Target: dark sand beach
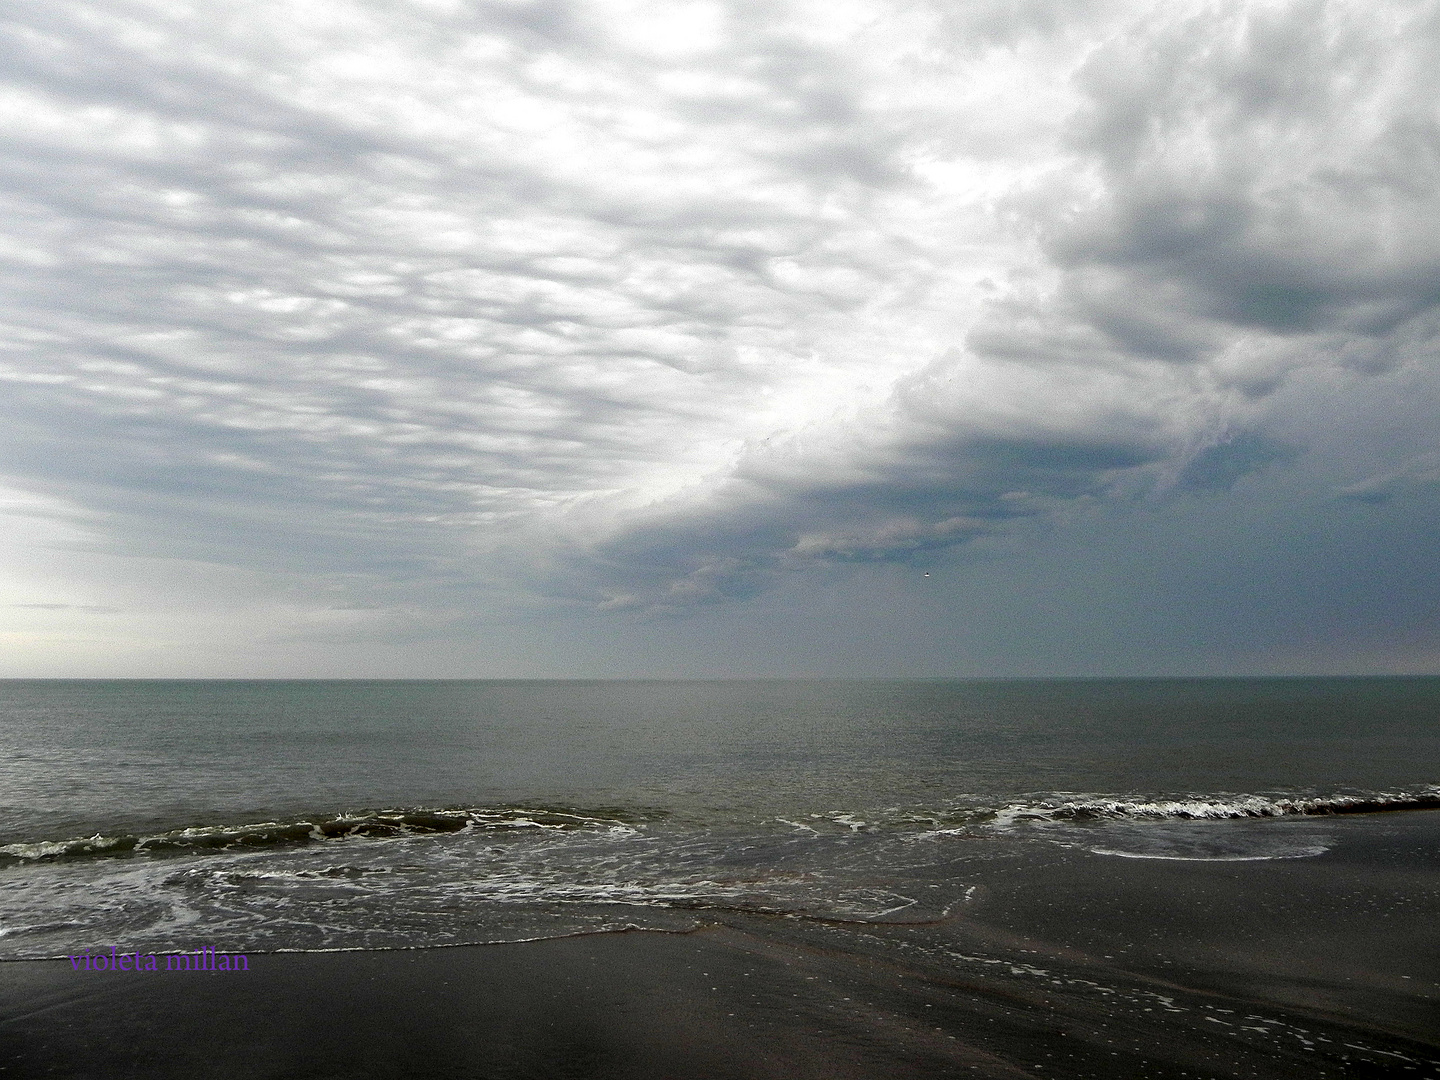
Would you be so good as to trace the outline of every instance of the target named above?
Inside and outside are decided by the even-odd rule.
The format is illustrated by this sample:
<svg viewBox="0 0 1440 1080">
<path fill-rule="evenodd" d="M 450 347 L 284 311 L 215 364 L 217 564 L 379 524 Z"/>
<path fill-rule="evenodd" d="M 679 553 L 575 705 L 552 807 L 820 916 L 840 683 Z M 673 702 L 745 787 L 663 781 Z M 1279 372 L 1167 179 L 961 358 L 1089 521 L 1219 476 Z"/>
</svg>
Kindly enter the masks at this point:
<svg viewBox="0 0 1440 1080">
<path fill-rule="evenodd" d="M 75 973 L 67 959 L 0 964 L 0 1068 L 11 1077 L 285 1077 L 658 1078 L 1132 1077 L 1440 1076 L 1440 892 L 1435 888 L 1440 815 L 1424 812 L 1335 823 L 1346 841 L 1324 857 L 1227 863 L 1107 857 L 1079 852 L 992 880 L 961 915 L 926 925 L 858 924 L 731 913 L 688 933 L 624 932 L 509 944 L 397 951 L 258 954 L 243 973 Z"/>
</svg>

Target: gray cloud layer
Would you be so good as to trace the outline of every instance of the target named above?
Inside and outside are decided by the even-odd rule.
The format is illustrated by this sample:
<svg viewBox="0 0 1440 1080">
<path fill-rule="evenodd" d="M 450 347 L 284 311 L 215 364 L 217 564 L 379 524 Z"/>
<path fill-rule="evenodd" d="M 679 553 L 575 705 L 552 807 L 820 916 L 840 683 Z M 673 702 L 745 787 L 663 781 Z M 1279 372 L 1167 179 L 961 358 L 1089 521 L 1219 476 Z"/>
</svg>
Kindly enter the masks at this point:
<svg viewBox="0 0 1440 1080">
<path fill-rule="evenodd" d="M 208 5 L 3 4 L 4 148 L 3 465 L 12 482 L 80 506 L 119 549 L 433 589 L 501 585 L 608 609 L 674 610 L 759 591 L 785 574 L 832 562 L 915 561 L 1087 500 L 1223 493 L 1248 473 L 1294 460 L 1304 447 L 1263 430 L 1275 388 L 1316 373 L 1433 366 L 1440 294 L 1440 126 L 1433 91 L 1440 8 L 1431 3 L 1034 4 L 1022 18 L 1006 4 L 443 2 Z M 1342 491 L 1352 502 L 1391 498 L 1435 471 L 1428 457 Z"/>
</svg>

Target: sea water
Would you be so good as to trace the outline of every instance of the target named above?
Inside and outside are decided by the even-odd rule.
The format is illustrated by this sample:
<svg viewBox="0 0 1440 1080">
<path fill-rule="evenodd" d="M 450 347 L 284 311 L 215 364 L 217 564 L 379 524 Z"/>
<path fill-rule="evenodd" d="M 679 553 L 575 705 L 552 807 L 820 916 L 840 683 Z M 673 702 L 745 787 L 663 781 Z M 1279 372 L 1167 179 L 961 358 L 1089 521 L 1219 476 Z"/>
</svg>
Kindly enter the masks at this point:
<svg viewBox="0 0 1440 1080">
<path fill-rule="evenodd" d="M 925 925 L 952 917 L 988 887 L 1068 851 L 1106 859 L 1230 864 L 1325 859 L 1353 822 L 1440 807 L 1440 678 L 1346 679 L 918 681 L 0 681 L 0 959 L 55 957 L 111 947 L 158 953 L 198 940 L 230 952 L 418 947 L 532 939 L 630 927 L 672 931 L 726 916 L 815 920 L 834 925 Z"/>
</svg>

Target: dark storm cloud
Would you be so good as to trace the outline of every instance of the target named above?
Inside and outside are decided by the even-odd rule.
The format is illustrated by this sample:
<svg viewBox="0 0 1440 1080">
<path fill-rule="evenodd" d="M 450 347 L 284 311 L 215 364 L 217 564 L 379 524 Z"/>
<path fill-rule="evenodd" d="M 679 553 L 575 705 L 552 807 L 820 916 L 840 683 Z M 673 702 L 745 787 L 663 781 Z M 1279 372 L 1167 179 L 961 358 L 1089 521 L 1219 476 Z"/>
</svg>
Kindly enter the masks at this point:
<svg viewBox="0 0 1440 1080">
<path fill-rule="evenodd" d="M 835 562 L 931 562 L 955 547 L 1091 500 L 1218 494 L 1299 451 L 1264 429 L 1266 397 L 1315 370 L 1381 371 L 1431 362 L 1440 298 L 1440 130 L 1428 81 L 1438 58 L 1434 5 L 1271 4 L 1127 5 L 696 3 L 331 3 L 219 9 L 176 3 L 2 5 L 5 135 L 0 447 L 10 482 L 79 507 L 114 549 L 345 578 L 464 607 L 479 583 L 506 583 L 602 607 L 669 611 L 758 592 L 784 575 Z M 1378 478 L 1344 497 L 1375 500 L 1412 480 Z"/>
<path fill-rule="evenodd" d="M 1074 76 L 1083 99 L 1063 137 L 1082 165 L 1009 198 L 1010 210 L 1033 227 L 1058 274 L 1049 289 L 1020 286 L 982 308 L 964 344 L 897 385 L 889 401 L 843 423 L 750 451 L 700 507 L 689 497 L 664 524 L 642 520 L 626 538 L 602 549 L 599 576 L 612 573 L 611 603 L 664 605 L 750 593 L 776 571 L 819 559 L 917 559 L 1070 500 L 1101 496 L 1135 481 L 1179 493 L 1220 492 L 1259 469 L 1296 459 L 1299 448 L 1248 428 L 1260 401 L 1285 379 L 1336 363 L 1370 369 L 1426 361 L 1434 336 L 1440 274 L 1440 154 L 1429 72 L 1435 70 L 1436 12 L 1430 7 L 1363 12 L 1343 4 L 1215 6 L 1180 14 L 1164 7 L 1125 26 L 1091 54 Z M 1345 492 L 1348 498 L 1382 499 L 1395 482 L 1387 478 Z M 973 395 L 951 389 L 969 379 L 985 386 Z"/>
</svg>

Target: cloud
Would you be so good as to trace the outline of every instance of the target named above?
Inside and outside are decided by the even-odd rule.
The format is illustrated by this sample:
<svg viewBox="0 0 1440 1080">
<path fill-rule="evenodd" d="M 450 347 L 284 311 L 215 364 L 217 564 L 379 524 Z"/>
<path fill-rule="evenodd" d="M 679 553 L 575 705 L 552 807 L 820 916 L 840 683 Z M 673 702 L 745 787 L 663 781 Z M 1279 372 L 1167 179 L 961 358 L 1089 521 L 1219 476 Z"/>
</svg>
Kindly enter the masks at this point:
<svg viewBox="0 0 1440 1080">
<path fill-rule="evenodd" d="M 17 603 L 8 605 L 13 608 L 22 609 L 51 611 L 74 610 L 89 614 L 105 614 L 118 613 L 121 609 L 114 607 L 99 605 L 76 605 L 64 603 Z"/>
<path fill-rule="evenodd" d="M 1440 303 L 1440 136 L 1428 86 L 1436 38 L 1433 5 L 1282 3 L 1056 5 L 768 2 L 258 2 L 236 9 L 137 1 L 4 7 L 4 216 L 0 433 L 9 482 L 80 506 L 114 549 L 331 579 L 356 606 L 474 604 L 477 589 L 519 590 L 608 609 L 676 610 L 757 593 L 785 576 L 828 564 L 919 561 L 1087 501 L 1216 492 L 1295 451 L 1264 432 L 1266 398 L 1284 382 L 1339 365 L 1370 372 L 1429 361 Z"/>
<path fill-rule="evenodd" d="M 1397 498 L 1440 487 L 1440 453 L 1425 453 L 1407 462 L 1399 469 L 1378 474 L 1356 483 L 1344 486 L 1336 492 L 1336 497 L 1343 500 L 1369 504 L 1383 504 Z"/>
<path fill-rule="evenodd" d="M 1262 417 L 1264 400 L 1282 381 L 1336 364 L 1374 370 L 1433 357 L 1440 263 L 1436 122 L 1428 89 L 1435 11 L 1407 7 L 1376 13 L 1343 5 L 1299 4 L 1156 8 L 1105 39 L 1074 71 L 1080 101 L 1056 140 L 1063 167 L 997 199 L 1037 241 L 1041 259 L 1012 271 L 1009 287 L 980 306 L 960 347 L 895 382 L 890 399 L 848 420 L 749 452 L 718 488 L 737 502 L 739 481 L 748 482 L 756 523 L 737 537 L 707 518 L 684 534 L 640 524 L 646 569 L 663 580 L 654 602 L 727 596 L 726 579 L 743 595 L 769 570 L 813 559 L 913 559 L 1001 528 L 1012 518 L 1053 510 L 1057 502 L 1135 491 L 1222 492 L 1247 473 L 1297 457 L 1299 450 L 1250 427 Z M 639 604 L 646 594 L 632 587 L 620 594 Z M 667 578 L 660 547 L 674 554 Z M 606 549 L 605 566 L 626 563 Z"/>
<path fill-rule="evenodd" d="M 1224 441 L 1208 448 L 1190 460 L 1178 476 L 1175 487 L 1186 492 L 1221 492 L 1230 490 L 1238 480 L 1273 463 L 1293 461 L 1301 453 L 1298 448 L 1257 433 L 1241 431 L 1233 434 Z"/>
<path fill-rule="evenodd" d="M 1090 99 L 1074 137 L 1095 163 L 1100 195 L 1061 227 L 1053 249 L 1075 275 L 1072 288 L 1080 303 L 1097 312 L 1150 310 L 1222 327 L 1281 335 L 1329 331 L 1377 339 L 1433 314 L 1440 297 L 1437 281 L 1437 125 L 1427 86 L 1437 57 L 1434 6 L 1396 5 L 1364 10 L 1354 5 L 1316 2 L 1215 7 L 1176 19 L 1161 18 L 1098 49 L 1077 75 Z"/>
</svg>

